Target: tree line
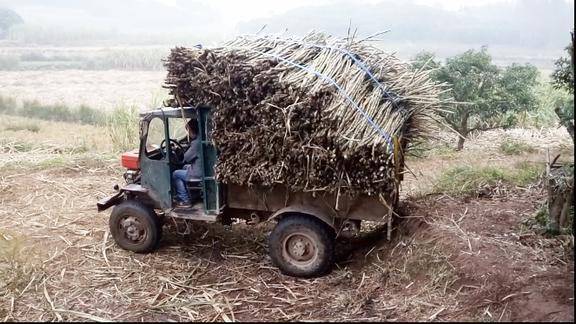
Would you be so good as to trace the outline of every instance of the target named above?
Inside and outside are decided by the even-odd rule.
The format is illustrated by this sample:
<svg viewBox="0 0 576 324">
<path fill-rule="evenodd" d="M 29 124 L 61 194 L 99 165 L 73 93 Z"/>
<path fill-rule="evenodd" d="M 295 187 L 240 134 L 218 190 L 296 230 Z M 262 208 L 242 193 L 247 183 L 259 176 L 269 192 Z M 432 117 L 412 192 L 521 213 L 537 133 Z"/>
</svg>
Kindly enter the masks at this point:
<svg viewBox="0 0 576 324">
<path fill-rule="evenodd" d="M 441 112 L 441 116 L 448 126 L 458 134 L 457 150 L 461 150 L 470 134 L 491 129 L 512 127 L 518 124 L 520 114 L 538 109 L 538 99 L 535 89 L 539 82 L 540 73 L 536 67 L 530 64 L 513 64 L 504 68 L 500 68 L 493 63 L 487 47 L 483 47 L 479 50 L 469 50 L 459 55 L 448 58 L 444 62 L 438 61 L 432 52 L 422 52 L 416 55 L 412 62 L 412 69 L 429 69 L 433 80 L 443 84 L 450 90 L 445 94 L 451 105 L 445 111 Z M 573 46 L 574 35 L 572 31 L 572 44 L 566 47 L 569 58 L 562 57 L 556 61 L 551 83 L 555 88 L 567 91 L 573 95 L 574 87 Z M 561 124 L 565 126 L 572 137 L 574 133 L 574 99 L 572 95 L 569 99 L 556 101 L 553 108 Z"/>
<path fill-rule="evenodd" d="M 21 18 L 18 14 L 12 10 L 5 8 L 0 8 L 0 39 L 5 39 L 8 34 L 10 28 L 16 25 L 21 24 L 25 21 Z"/>
</svg>

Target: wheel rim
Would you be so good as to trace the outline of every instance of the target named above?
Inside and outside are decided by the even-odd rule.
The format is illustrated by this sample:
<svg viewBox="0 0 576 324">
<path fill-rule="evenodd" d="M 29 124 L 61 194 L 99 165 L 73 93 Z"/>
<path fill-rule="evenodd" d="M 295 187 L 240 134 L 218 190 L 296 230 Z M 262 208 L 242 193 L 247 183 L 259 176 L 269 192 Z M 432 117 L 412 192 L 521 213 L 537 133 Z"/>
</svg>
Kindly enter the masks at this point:
<svg viewBox="0 0 576 324">
<path fill-rule="evenodd" d="M 305 266 L 314 263 L 318 257 L 317 248 L 312 237 L 304 233 L 294 233 L 289 235 L 283 240 L 282 245 L 283 246 L 282 253 L 285 260 L 296 266 Z"/>
<path fill-rule="evenodd" d="M 148 234 L 146 228 L 138 218 L 134 216 L 124 216 L 120 221 L 119 226 L 123 237 L 128 243 L 133 244 L 138 244 L 144 242 L 146 239 Z"/>
</svg>

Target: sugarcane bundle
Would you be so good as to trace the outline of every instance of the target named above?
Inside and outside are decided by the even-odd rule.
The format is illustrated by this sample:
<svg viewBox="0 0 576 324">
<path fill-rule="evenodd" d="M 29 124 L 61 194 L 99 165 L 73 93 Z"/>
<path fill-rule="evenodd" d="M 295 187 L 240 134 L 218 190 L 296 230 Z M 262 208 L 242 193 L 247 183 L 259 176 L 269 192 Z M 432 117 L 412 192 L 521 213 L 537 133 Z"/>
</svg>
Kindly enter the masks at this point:
<svg viewBox="0 0 576 324">
<path fill-rule="evenodd" d="M 219 180 L 228 183 L 271 187 L 282 185 L 293 191 L 318 191 L 373 195 L 392 192 L 397 189 L 399 174 L 403 168 L 403 152 L 409 143 L 426 135 L 432 124 L 430 118 L 441 105 L 439 86 L 430 80 L 426 71 L 412 71 L 408 65 L 375 47 L 348 39 L 338 39 L 319 33 L 312 33 L 301 39 L 284 39 L 276 37 L 240 37 L 217 48 L 201 49 L 174 48 L 165 63 L 168 73 L 166 84 L 172 97 L 166 104 L 174 107 L 204 105 L 213 107 L 212 136 L 219 153 L 216 171 Z"/>
</svg>

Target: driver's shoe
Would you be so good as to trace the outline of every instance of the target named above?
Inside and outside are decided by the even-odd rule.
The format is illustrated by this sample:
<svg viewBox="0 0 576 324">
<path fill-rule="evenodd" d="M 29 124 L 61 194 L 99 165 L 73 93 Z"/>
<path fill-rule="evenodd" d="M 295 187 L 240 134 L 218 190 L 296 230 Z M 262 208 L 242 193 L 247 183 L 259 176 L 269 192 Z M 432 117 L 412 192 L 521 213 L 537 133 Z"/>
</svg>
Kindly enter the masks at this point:
<svg viewBox="0 0 576 324">
<path fill-rule="evenodd" d="M 175 204 L 176 207 L 181 208 L 188 208 L 192 207 L 191 203 L 189 202 L 177 201 Z"/>
</svg>

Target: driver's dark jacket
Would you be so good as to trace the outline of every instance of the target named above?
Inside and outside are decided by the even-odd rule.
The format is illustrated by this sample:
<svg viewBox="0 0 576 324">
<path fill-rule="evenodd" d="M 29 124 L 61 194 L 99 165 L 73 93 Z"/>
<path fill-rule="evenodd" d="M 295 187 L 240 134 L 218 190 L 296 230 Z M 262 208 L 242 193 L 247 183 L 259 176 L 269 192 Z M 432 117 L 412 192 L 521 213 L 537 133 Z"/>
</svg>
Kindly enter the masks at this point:
<svg viewBox="0 0 576 324">
<path fill-rule="evenodd" d="M 197 137 L 190 141 L 190 146 L 184 154 L 183 162 L 185 163 L 184 167 L 187 171 L 187 179 L 196 178 L 201 178 L 202 174 L 201 169 L 201 161 L 199 161 L 199 156 L 198 152 L 199 146 L 199 137 Z"/>
</svg>

